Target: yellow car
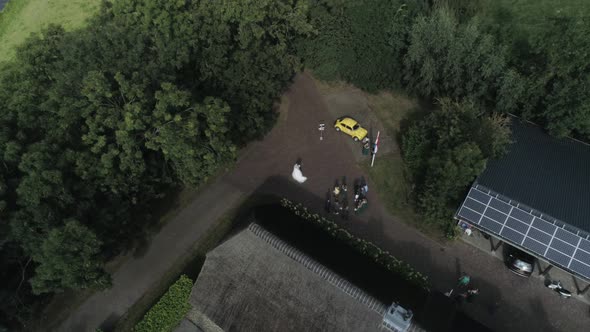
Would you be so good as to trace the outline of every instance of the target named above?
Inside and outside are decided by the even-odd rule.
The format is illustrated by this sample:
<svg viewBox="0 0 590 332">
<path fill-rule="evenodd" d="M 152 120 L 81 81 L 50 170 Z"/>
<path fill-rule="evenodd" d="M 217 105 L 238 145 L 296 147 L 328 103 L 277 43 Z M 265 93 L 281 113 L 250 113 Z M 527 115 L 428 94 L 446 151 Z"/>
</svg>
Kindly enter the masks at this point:
<svg viewBox="0 0 590 332">
<path fill-rule="evenodd" d="M 356 142 L 363 139 L 368 135 L 368 131 L 360 126 L 357 121 L 349 117 L 343 117 L 338 119 L 337 119 L 334 125 L 336 131 L 340 131 L 347 134 L 352 137 Z"/>
</svg>

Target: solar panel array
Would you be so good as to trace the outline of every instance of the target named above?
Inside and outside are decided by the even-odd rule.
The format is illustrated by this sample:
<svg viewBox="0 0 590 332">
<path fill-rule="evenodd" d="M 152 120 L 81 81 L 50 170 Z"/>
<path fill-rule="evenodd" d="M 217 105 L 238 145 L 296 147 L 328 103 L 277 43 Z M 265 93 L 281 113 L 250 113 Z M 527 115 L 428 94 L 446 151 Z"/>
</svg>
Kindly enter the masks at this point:
<svg viewBox="0 0 590 332">
<path fill-rule="evenodd" d="M 551 263 L 585 278 L 590 279 L 590 236 L 583 232 L 573 229 L 553 218 L 542 214 L 537 211 L 510 200 L 480 185 L 474 185 L 457 213 L 458 217 L 475 225 L 490 233 L 495 235 L 518 247 L 524 248 L 544 258 Z"/>
</svg>

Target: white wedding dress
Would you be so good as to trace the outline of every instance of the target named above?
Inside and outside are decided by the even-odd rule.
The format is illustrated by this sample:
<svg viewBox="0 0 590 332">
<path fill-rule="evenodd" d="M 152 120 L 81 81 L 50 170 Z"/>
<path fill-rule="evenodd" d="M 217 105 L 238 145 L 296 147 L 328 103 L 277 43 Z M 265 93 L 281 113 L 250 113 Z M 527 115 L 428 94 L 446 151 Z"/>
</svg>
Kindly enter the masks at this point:
<svg viewBox="0 0 590 332">
<path fill-rule="evenodd" d="M 300 166 L 299 164 L 295 164 L 293 168 L 292 175 L 293 179 L 299 183 L 304 183 L 307 179 L 307 177 L 303 176 L 302 172 L 301 171 Z"/>
</svg>

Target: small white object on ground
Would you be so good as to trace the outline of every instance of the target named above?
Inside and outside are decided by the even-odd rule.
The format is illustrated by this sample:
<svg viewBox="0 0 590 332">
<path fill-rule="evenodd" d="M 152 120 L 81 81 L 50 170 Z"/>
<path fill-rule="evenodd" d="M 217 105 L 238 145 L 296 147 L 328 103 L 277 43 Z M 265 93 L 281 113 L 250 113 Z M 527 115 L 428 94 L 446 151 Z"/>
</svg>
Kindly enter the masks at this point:
<svg viewBox="0 0 590 332">
<path fill-rule="evenodd" d="M 300 165 L 299 164 L 295 164 L 293 168 L 292 175 L 293 179 L 299 183 L 304 183 L 307 179 L 307 177 L 303 176 L 303 175 L 300 169 Z"/>
</svg>

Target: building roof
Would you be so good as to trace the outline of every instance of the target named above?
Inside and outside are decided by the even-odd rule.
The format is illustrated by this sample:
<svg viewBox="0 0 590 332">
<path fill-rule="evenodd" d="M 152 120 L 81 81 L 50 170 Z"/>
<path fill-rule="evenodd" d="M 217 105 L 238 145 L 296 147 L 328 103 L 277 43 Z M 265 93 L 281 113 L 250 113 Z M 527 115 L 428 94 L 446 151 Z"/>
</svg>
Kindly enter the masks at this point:
<svg viewBox="0 0 590 332">
<path fill-rule="evenodd" d="M 477 183 L 486 187 L 512 200 L 528 206 L 533 209 L 550 216 L 583 231 L 590 232 L 590 145 L 568 138 L 559 139 L 548 135 L 539 126 L 514 118 L 512 122 L 512 136 L 513 144 L 509 145 L 509 150 L 505 156 L 497 160 L 490 160 L 485 170 L 477 179 Z"/>
<path fill-rule="evenodd" d="M 382 303 L 268 232 L 256 224 L 251 224 L 249 228 L 239 233 L 209 253 L 193 289 L 189 300 L 193 308 L 225 331 L 375 331 L 382 330 L 383 315 L 387 307 Z"/>
<path fill-rule="evenodd" d="M 590 146 L 571 139 L 557 139 L 546 134 L 539 127 L 515 118 L 512 122 L 512 143 L 507 154 L 502 159 L 490 161 L 485 170 L 474 183 L 463 203 L 456 212 L 456 217 L 501 238 L 514 246 L 537 256 L 573 274 L 590 280 Z"/>
<path fill-rule="evenodd" d="M 590 234 L 573 229 L 553 218 L 505 197 L 479 184 L 475 183 L 471 188 L 463 203 L 457 212 L 456 217 L 462 220 L 466 221 L 487 232 L 501 238 L 508 243 L 520 249 L 535 255 L 571 273 L 590 280 Z"/>
</svg>

